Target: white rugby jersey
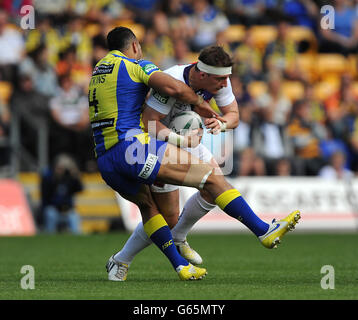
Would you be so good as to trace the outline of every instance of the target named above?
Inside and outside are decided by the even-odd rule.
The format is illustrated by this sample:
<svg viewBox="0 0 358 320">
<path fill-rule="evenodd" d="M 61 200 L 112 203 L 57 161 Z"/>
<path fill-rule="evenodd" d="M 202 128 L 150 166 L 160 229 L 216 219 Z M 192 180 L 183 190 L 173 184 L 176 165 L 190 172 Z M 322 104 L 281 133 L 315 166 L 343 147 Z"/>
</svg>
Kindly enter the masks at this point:
<svg viewBox="0 0 358 320">
<path fill-rule="evenodd" d="M 175 98 L 168 96 L 164 96 L 156 91 L 152 90 L 150 95 L 146 102 L 147 105 L 160 113 L 168 115 L 160 121 L 165 125 L 168 126 L 171 121 L 175 116 L 177 114 L 184 111 L 192 110 L 192 106 L 177 100 Z M 234 93 L 233 95 L 230 79 L 227 79 L 227 86 L 218 91 L 218 93 L 214 95 L 209 92 L 205 90 L 199 90 L 195 92 L 204 98 L 208 103 L 211 98 L 214 98 L 216 102 L 219 107 L 226 106 L 233 102 L 235 98 Z M 176 79 L 181 81 L 189 85 L 189 75 L 190 69 L 194 67 L 195 63 L 194 64 L 182 65 L 176 65 L 163 71 Z"/>
</svg>

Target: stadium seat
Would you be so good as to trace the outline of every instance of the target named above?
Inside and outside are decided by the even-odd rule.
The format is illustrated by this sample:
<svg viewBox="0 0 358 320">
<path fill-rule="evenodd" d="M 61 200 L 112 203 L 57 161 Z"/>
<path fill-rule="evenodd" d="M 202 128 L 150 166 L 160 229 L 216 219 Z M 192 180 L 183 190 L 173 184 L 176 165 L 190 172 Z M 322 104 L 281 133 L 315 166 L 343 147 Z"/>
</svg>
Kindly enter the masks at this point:
<svg viewBox="0 0 358 320">
<path fill-rule="evenodd" d="M 199 54 L 200 53 L 193 52 L 189 52 L 186 57 L 186 59 L 188 62 L 189 63 L 197 62 Z"/>
<path fill-rule="evenodd" d="M 304 54 L 299 54 L 297 57 L 297 61 L 298 67 L 303 73 L 310 81 L 315 80 L 315 74 L 316 76 L 315 69 L 316 59 L 315 61 L 316 54 L 306 53 Z"/>
<path fill-rule="evenodd" d="M 315 68 L 317 71 L 318 76 L 322 81 L 322 78 L 330 74 L 340 75 L 345 72 L 348 71 L 347 68 L 347 63 L 346 59 L 343 55 L 339 54 L 318 54 L 316 59 Z"/>
<path fill-rule="evenodd" d="M 230 25 L 225 31 L 225 36 L 227 40 L 230 43 L 243 41 L 242 40 L 245 34 L 245 26 L 243 25 L 236 24 L 234 25 Z"/>
<path fill-rule="evenodd" d="M 92 24 L 88 24 L 85 28 L 86 33 L 92 38 L 93 37 L 100 33 L 101 29 L 101 26 L 99 24 L 95 23 L 90 23 Z"/>
<path fill-rule="evenodd" d="M 268 43 L 269 43 L 275 40 L 277 36 L 277 29 L 273 26 L 268 26 L 270 25 L 264 26 L 260 26 L 256 25 L 251 27 L 250 30 L 253 40 L 255 46 L 261 50 L 264 50 Z"/>
<path fill-rule="evenodd" d="M 304 91 L 304 87 L 302 83 L 299 81 L 284 81 L 282 84 L 282 90 L 283 94 L 293 102 L 299 99 L 303 98 Z"/>
<path fill-rule="evenodd" d="M 292 39 L 293 40 L 297 43 L 301 42 L 302 41 L 307 41 L 309 44 L 309 52 L 316 52 L 317 48 L 317 40 L 312 30 L 306 27 L 300 26 L 290 26 L 289 30 L 288 31 L 288 38 Z"/>
<path fill-rule="evenodd" d="M 356 96 L 358 96 L 358 81 L 355 81 L 353 84 L 353 91 Z"/>
<path fill-rule="evenodd" d="M 314 86 L 314 92 L 315 98 L 321 101 L 324 101 L 338 89 L 339 85 L 332 82 L 322 81 L 317 83 Z"/>
<path fill-rule="evenodd" d="M 0 99 L 6 104 L 8 103 L 13 90 L 13 87 L 11 83 L 6 81 L 0 81 Z"/>
<path fill-rule="evenodd" d="M 254 81 L 250 83 L 249 82 L 248 88 L 247 88 L 250 95 L 254 98 L 256 98 L 267 91 L 267 86 L 266 82 L 262 81 Z"/>
<path fill-rule="evenodd" d="M 358 73 L 358 56 L 356 55 L 349 55 L 346 60 L 347 62 L 347 68 L 353 77 L 356 77 Z"/>
<path fill-rule="evenodd" d="M 131 20 L 118 20 L 117 23 L 118 26 L 122 26 L 131 29 L 136 36 L 137 38 L 140 42 L 143 41 L 146 31 L 143 25 L 136 23 Z"/>
</svg>

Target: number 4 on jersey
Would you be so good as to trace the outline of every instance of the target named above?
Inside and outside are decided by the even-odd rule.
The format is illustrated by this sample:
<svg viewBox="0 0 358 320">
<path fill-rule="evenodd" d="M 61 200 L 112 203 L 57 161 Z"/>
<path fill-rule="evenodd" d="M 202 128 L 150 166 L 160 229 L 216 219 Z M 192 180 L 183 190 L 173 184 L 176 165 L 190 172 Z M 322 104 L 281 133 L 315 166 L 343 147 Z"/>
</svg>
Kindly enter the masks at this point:
<svg viewBox="0 0 358 320">
<path fill-rule="evenodd" d="M 88 97 L 89 103 L 89 107 L 94 107 L 95 117 L 98 115 L 98 106 L 99 102 L 96 98 L 96 88 L 94 88 L 92 93 L 92 97 L 91 96 L 91 90 L 89 90 Z M 91 101 L 91 97 L 92 99 Z"/>
</svg>

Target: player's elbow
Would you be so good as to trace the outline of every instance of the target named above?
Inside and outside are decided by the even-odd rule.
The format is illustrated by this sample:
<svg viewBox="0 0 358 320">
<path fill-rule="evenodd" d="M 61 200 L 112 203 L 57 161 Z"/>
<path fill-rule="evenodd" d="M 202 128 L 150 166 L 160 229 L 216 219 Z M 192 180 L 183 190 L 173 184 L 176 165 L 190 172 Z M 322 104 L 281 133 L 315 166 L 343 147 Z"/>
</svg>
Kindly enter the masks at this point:
<svg viewBox="0 0 358 320">
<path fill-rule="evenodd" d="M 185 91 L 182 85 L 178 84 L 176 81 L 173 83 L 169 83 L 163 88 L 165 92 L 164 92 L 165 94 L 175 98 L 178 99 L 184 95 Z"/>
</svg>

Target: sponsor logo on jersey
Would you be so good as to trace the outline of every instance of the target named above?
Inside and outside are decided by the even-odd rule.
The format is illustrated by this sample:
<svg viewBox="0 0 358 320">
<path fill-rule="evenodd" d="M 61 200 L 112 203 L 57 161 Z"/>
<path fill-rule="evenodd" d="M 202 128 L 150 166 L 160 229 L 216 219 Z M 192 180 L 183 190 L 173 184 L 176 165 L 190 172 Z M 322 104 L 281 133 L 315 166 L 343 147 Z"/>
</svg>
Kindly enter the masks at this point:
<svg viewBox="0 0 358 320">
<path fill-rule="evenodd" d="M 159 92 L 154 92 L 153 95 L 153 97 L 159 101 L 159 102 L 163 104 L 167 104 L 168 100 L 169 100 L 169 96 L 163 96 L 158 93 Z"/>
<path fill-rule="evenodd" d="M 139 177 L 146 179 L 150 176 L 154 169 L 158 159 L 158 156 L 157 156 L 153 154 L 149 153 L 145 163 L 140 173 L 139 172 Z"/>
<path fill-rule="evenodd" d="M 159 68 L 155 65 L 150 63 L 142 67 L 143 71 L 148 75 L 154 70 Z"/>
<path fill-rule="evenodd" d="M 114 64 L 107 65 L 105 64 L 101 64 L 97 66 L 96 66 L 93 71 L 92 76 L 104 74 L 110 74 L 112 73 L 114 68 Z"/>
<path fill-rule="evenodd" d="M 104 119 L 97 121 L 91 122 L 91 126 L 93 130 L 98 129 L 100 129 L 113 126 L 114 124 L 114 118 L 110 118 L 112 119 Z"/>
</svg>

